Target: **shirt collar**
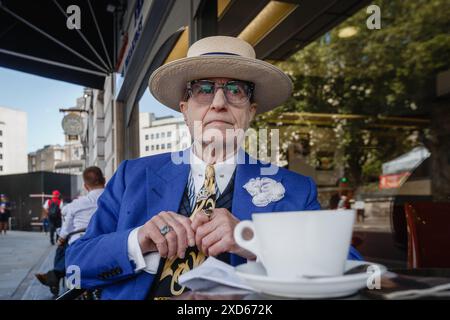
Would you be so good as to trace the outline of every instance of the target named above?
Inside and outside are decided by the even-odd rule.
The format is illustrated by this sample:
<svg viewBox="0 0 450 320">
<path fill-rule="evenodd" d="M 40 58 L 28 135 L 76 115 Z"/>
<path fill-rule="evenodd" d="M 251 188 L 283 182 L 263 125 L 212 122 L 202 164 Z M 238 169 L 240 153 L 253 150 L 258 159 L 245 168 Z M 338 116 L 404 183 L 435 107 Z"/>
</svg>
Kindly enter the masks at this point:
<svg viewBox="0 0 450 320">
<path fill-rule="evenodd" d="M 221 194 L 223 193 L 231 178 L 235 170 L 237 161 L 238 153 L 233 154 L 235 155 L 228 157 L 225 161 L 214 163 L 214 167 L 216 182 L 218 188 Z M 201 159 L 193 152 L 193 148 L 191 148 L 190 153 L 190 161 L 191 173 L 194 180 L 195 191 L 197 194 L 203 185 L 205 177 L 205 171 L 208 164 Z"/>
<path fill-rule="evenodd" d="M 88 194 L 92 194 L 96 195 L 94 194 L 102 193 L 104 190 L 104 188 L 96 188 L 98 189 L 94 189 L 88 192 Z"/>
</svg>

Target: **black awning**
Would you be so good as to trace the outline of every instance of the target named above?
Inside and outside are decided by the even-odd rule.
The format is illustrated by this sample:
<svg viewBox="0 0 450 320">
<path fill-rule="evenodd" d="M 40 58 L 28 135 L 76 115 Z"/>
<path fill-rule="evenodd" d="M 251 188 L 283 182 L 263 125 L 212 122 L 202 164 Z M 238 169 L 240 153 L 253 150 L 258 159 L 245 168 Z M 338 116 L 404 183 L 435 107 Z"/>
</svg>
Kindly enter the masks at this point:
<svg viewBox="0 0 450 320">
<path fill-rule="evenodd" d="M 255 50 L 258 58 L 277 61 L 286 60 L 289 56 L 298 51 L 349 17 L 362 8 L 370 3 L 370 0 L 284 0 L 281 2 L 286 2 L 299 5 L 293 12 L 292 12 L 273 29 L 259 42 L 255 46 Z M 221 18 L 218 23 L 219 34 L 233 36 L 238 36 L 242 31 L 261 11 L 271 1 L 267 0 L 233 0 Z"/>
<path fill-rule="evenodd" d="M 114 70 L 115 60 L 115 26 L 117 22 L 115 17 L 120 9 L 120 0 L 41 0 L 37 1 L 15 0 L 0 0 L 0 66 L 46 77 L 78 84 L 88 87 L 103 89 L 106 75 Z M 67 27 L 67 9 L 71 4 L 80 7 L 81 30 L 71 29 Z"/>
</svg>

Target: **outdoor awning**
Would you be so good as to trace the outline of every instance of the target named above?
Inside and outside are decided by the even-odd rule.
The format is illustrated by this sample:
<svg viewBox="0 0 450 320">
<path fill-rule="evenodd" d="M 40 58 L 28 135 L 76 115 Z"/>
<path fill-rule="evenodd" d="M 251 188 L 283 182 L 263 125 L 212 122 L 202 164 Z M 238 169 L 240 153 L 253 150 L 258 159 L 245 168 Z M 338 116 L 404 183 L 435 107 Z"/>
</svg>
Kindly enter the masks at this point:
<svg viewBox="0 0 450 320">
<path fill-rule="evenodd" d="M 316 39 L 320 36 L 351 16 L 370 2 L 369 0 L 286 0 L 280 1 L 258 0 L 237 0 L 231 1 L 224 0 L 220 2 L 229 3 L 219 18 L 218 25 L 218 33 L 222 35 L 240 36 L 254 45 L 258 58 L 262 59 L 278 61 L 284 60 Z"/>
<path fill-rule="evenodd" d="M 46 77 L 56 79 L 94 88 L 103 89 L 105 76 L 114 70 L 115 60 L 115 20 L 120 10 L 120 0 L 90 0 L 84 1 L 62 0 L 42 0 L 36 1 L 14 0 L 0 0 L 0 66 Z M 80 9 L 81 29 L 68 29 L 67 24 L 68 16 L 73 15 L 67 13 L 67 8 L 71 5 L 77 5 Z"/>
<path fill-rule="evenodd" d="M 431 155 L 429 151 L 424 147 L 416 147 L 410 151 L 390 161 L 383 164 L 382 169 L 383 175 L 396 174 L 407 172 L 411 172 L 415 170 L 419 165 Z"/>
<path fill-rule="evenodd" d="M 103 89 L 105 76 L 115 70 L 121 44 L 115 43 L 119 26 L 125 31 L 127 26 L 122 26 L 124 13 L 129 4 L 126 0 L 43 0 L 36 1 L 16 0 L 0 0 L 0 66 L 46 77 L 74 83 L 93 88 Z M 288 0 L 280 1 L 258 0 L 218 0 L 218 12 L 212 13 L 217 21 L 217 33 L 223 35 L 240 36 L 254 45 L 258 58 L 268 60 L 283 60 L 352 15 L 371 1 L 367 0 Z M 131 63 L 124 88 L 129 91 L 120 95 L 125 100 L 131 99 L 131 106 L 142 95 L 141 89 L 136 100 L 133 96 L 136 82 L 145 86 L 148 75 L 143 82 L 140 72 L 149 73 L 165 61 L 162 53 L 170 54 L 170 48 L 160 51 L 162 44 L 167 45 L 180 28 L 187 26 L 191 5 L 189 0 L 152 0 L 151 11 L 142 31 L 146 41 L 138 41 L 133 59 L 138 62 Z M 81 30 L 69 30 L 66 25 L 68 15 L 65 10 L 71 5 L 79 6 L 81 14 Z M 143 61 L 150 55 L 153 62 L 148 70 L 141 70 Z M 130 33 L 127 44 L 132 46 L 133 34 Z M 193 1 L 193 5 L 205 2 Z M 167 30 L 163 32 L 165 25 Z"/>
</svg>

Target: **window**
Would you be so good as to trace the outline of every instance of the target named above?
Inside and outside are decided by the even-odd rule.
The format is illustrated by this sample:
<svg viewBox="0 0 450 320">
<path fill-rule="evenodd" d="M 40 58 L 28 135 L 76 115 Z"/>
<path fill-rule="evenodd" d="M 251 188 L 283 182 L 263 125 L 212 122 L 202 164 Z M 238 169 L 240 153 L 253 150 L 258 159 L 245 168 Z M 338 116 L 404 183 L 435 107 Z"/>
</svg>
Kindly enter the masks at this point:
<svg viewBox="0 0 450 320">
<path fill-rule="evenodd" d="M 145 136 L 145 140 L 149 140 L 149 135 L 147 133 Z"/>
<path fill-rule="evenodd" d="M 155 147 L 153 144 L 151 147 L 152 152 L 153 150 L 154 152 Z"/>
<path fill-rule="evenodd" d="M 54 157 L 55 160 L 61 160 L 59 161 L 63 160 L 63 156 L 62 151 L 58 150 L 55 150 Z"/>
<path fill-rule="evenodd" d="M 154 134 L 151 134 L 151 138 L 153 141 L 154 138 Z"/>
<path fill-rule="evenodd" d="M 156 133 L 156 139 L 159 139 L 159 133 Z"/>
<path fill-rule="evenodd" d="M 0 172 L 4 171 L 3 170 L 3 166 L 0 165 Z"/>
<path fill-rule="evenodd" d="M 145 151 L 149 151 L 149 146 L 145 146 Z"/>
<path fill-rule="evenodd" d="M 167 137 L 169 137 L 170 139 L 171 135 L 171 132 L 169 132 L 171 131 L 167 132 Z"/>
<path fill-rule="evenodd" d="M 156 150 L 159 150 L 159 145 L 156 145 Z"/>
<path fill-rule="evenodd" d="M 4 159 L 3 158 L 3 154 L 0 154 L 0 160 Z"/>
<path fill-rule="evenodd" d="M 4 135 L 3 134 L 3 132 L 4 131 L 0 130 L 0 136 Z"/>
<path fill-rule="evenodd" d="M 171 147 L 171 143 L 168 143 L 167 145 L 167 149 L 171 149 L 172 145 Z"/>
<path fill-rule="evenodd" d="M 165 144 L 161 144 L 161 149 L 165 149 Z"/>
<path fill-rule="evenodd" d="M 4 147 L 3 146 L 3 144 L 4 143 L 0 142 L 0 148 Z"/>
<path fill-rule="evenodd" d="M 165 138 L 165 133 L 163 133 L 165 132 L 161 133 L 161 138 Z"/>
</svg>

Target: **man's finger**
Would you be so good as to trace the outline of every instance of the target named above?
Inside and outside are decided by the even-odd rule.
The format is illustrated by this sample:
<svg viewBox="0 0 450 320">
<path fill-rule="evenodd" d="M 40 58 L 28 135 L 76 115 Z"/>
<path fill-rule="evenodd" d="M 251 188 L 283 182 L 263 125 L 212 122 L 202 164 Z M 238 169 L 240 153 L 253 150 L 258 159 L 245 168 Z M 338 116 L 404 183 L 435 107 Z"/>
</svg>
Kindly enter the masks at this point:
<svg viewBox="0 0 450 320">
<path fill-rule="evenodd" d="M 168 252 L 166 257 L 170 258 L 174 257 L 177 253 L 177 239 L 176 232 L 172 230 L 165 234 L 164 236 L 167 242 Z M 153 217 L 153 218 L 159 229 L 167 225 L 170 226 L 170 224 L 160 215 L 158 215 Z"/>
<path fill-rule="evenodd" d="M 207 254 L 208 254 L 208 249 L 213 245 L 222 239 L 223 235 L 223 233 L 220 228 L 218 228 L 216 229 L 208 234 L 209 235 L 204 236 L 202 240 L 201 241 L 201 251 Z"/>
<path fill-rule="evenodd" d="M 208 250 L 207 254 L 211 256 L 216 256 L 224 252 L 227 252 L 227 243 L 225 239 L 221 239 L 215 243 L 208 248 Z"/>
<path fill-rule="evenodd" d="M 161 213 L 162 218 L 166 221 L 168 222 L 169 226 L 171 226 L 175 232 L 177 237 L 177 256 L 180 258 L 184 258 L 185 252 L 188 245 L 187 234 L 187 232 L 182 224 L 181 224 L 173 217 L 171 213 L 167 212 L 166 212 L 162 214 Z"/>
<path fill-rule="evenodd" d="M 195 214 L 192 224 L 192 230 L 193 228 L 194 232 L 197 232 L 198 227 L 210 221 L 210 218 L 205 214 L 201 211 L 200 211 Z"/>
<path fill-rule="evenodd" d="M 209 222 L 204 224 L 197 228 L 196 234 L 195 237 L 196 244 L 198 249 L 201 250 L 202 246 L 201 248 L 203 238 L 215 230 L 218 226 L 218 224 L 213 221 L 209 221 Z"/>
<path fill-rule="evenodd" d="M 161 235 L 160 231 L 160 227 L 152 220 L 147 224 L 144 227 L 144 231 L 146 234 L 146 238 L 149 239 L 154 242 L 159 253 L 161 257 L 166 257 L 168 252 L 168 250 L 167 241 L 165 237 Z"/>
<path fill-rule="evenodd" d="M 178 214 L 175 213 L 174 217 L 176 218 L 179 223 L 183 225 L 187 233 L 187 235 L 188 245 L 191 247 L 195 246 L 195 233 L 191 225 L 191 221 L 187 218 Z"/>
</svg>

